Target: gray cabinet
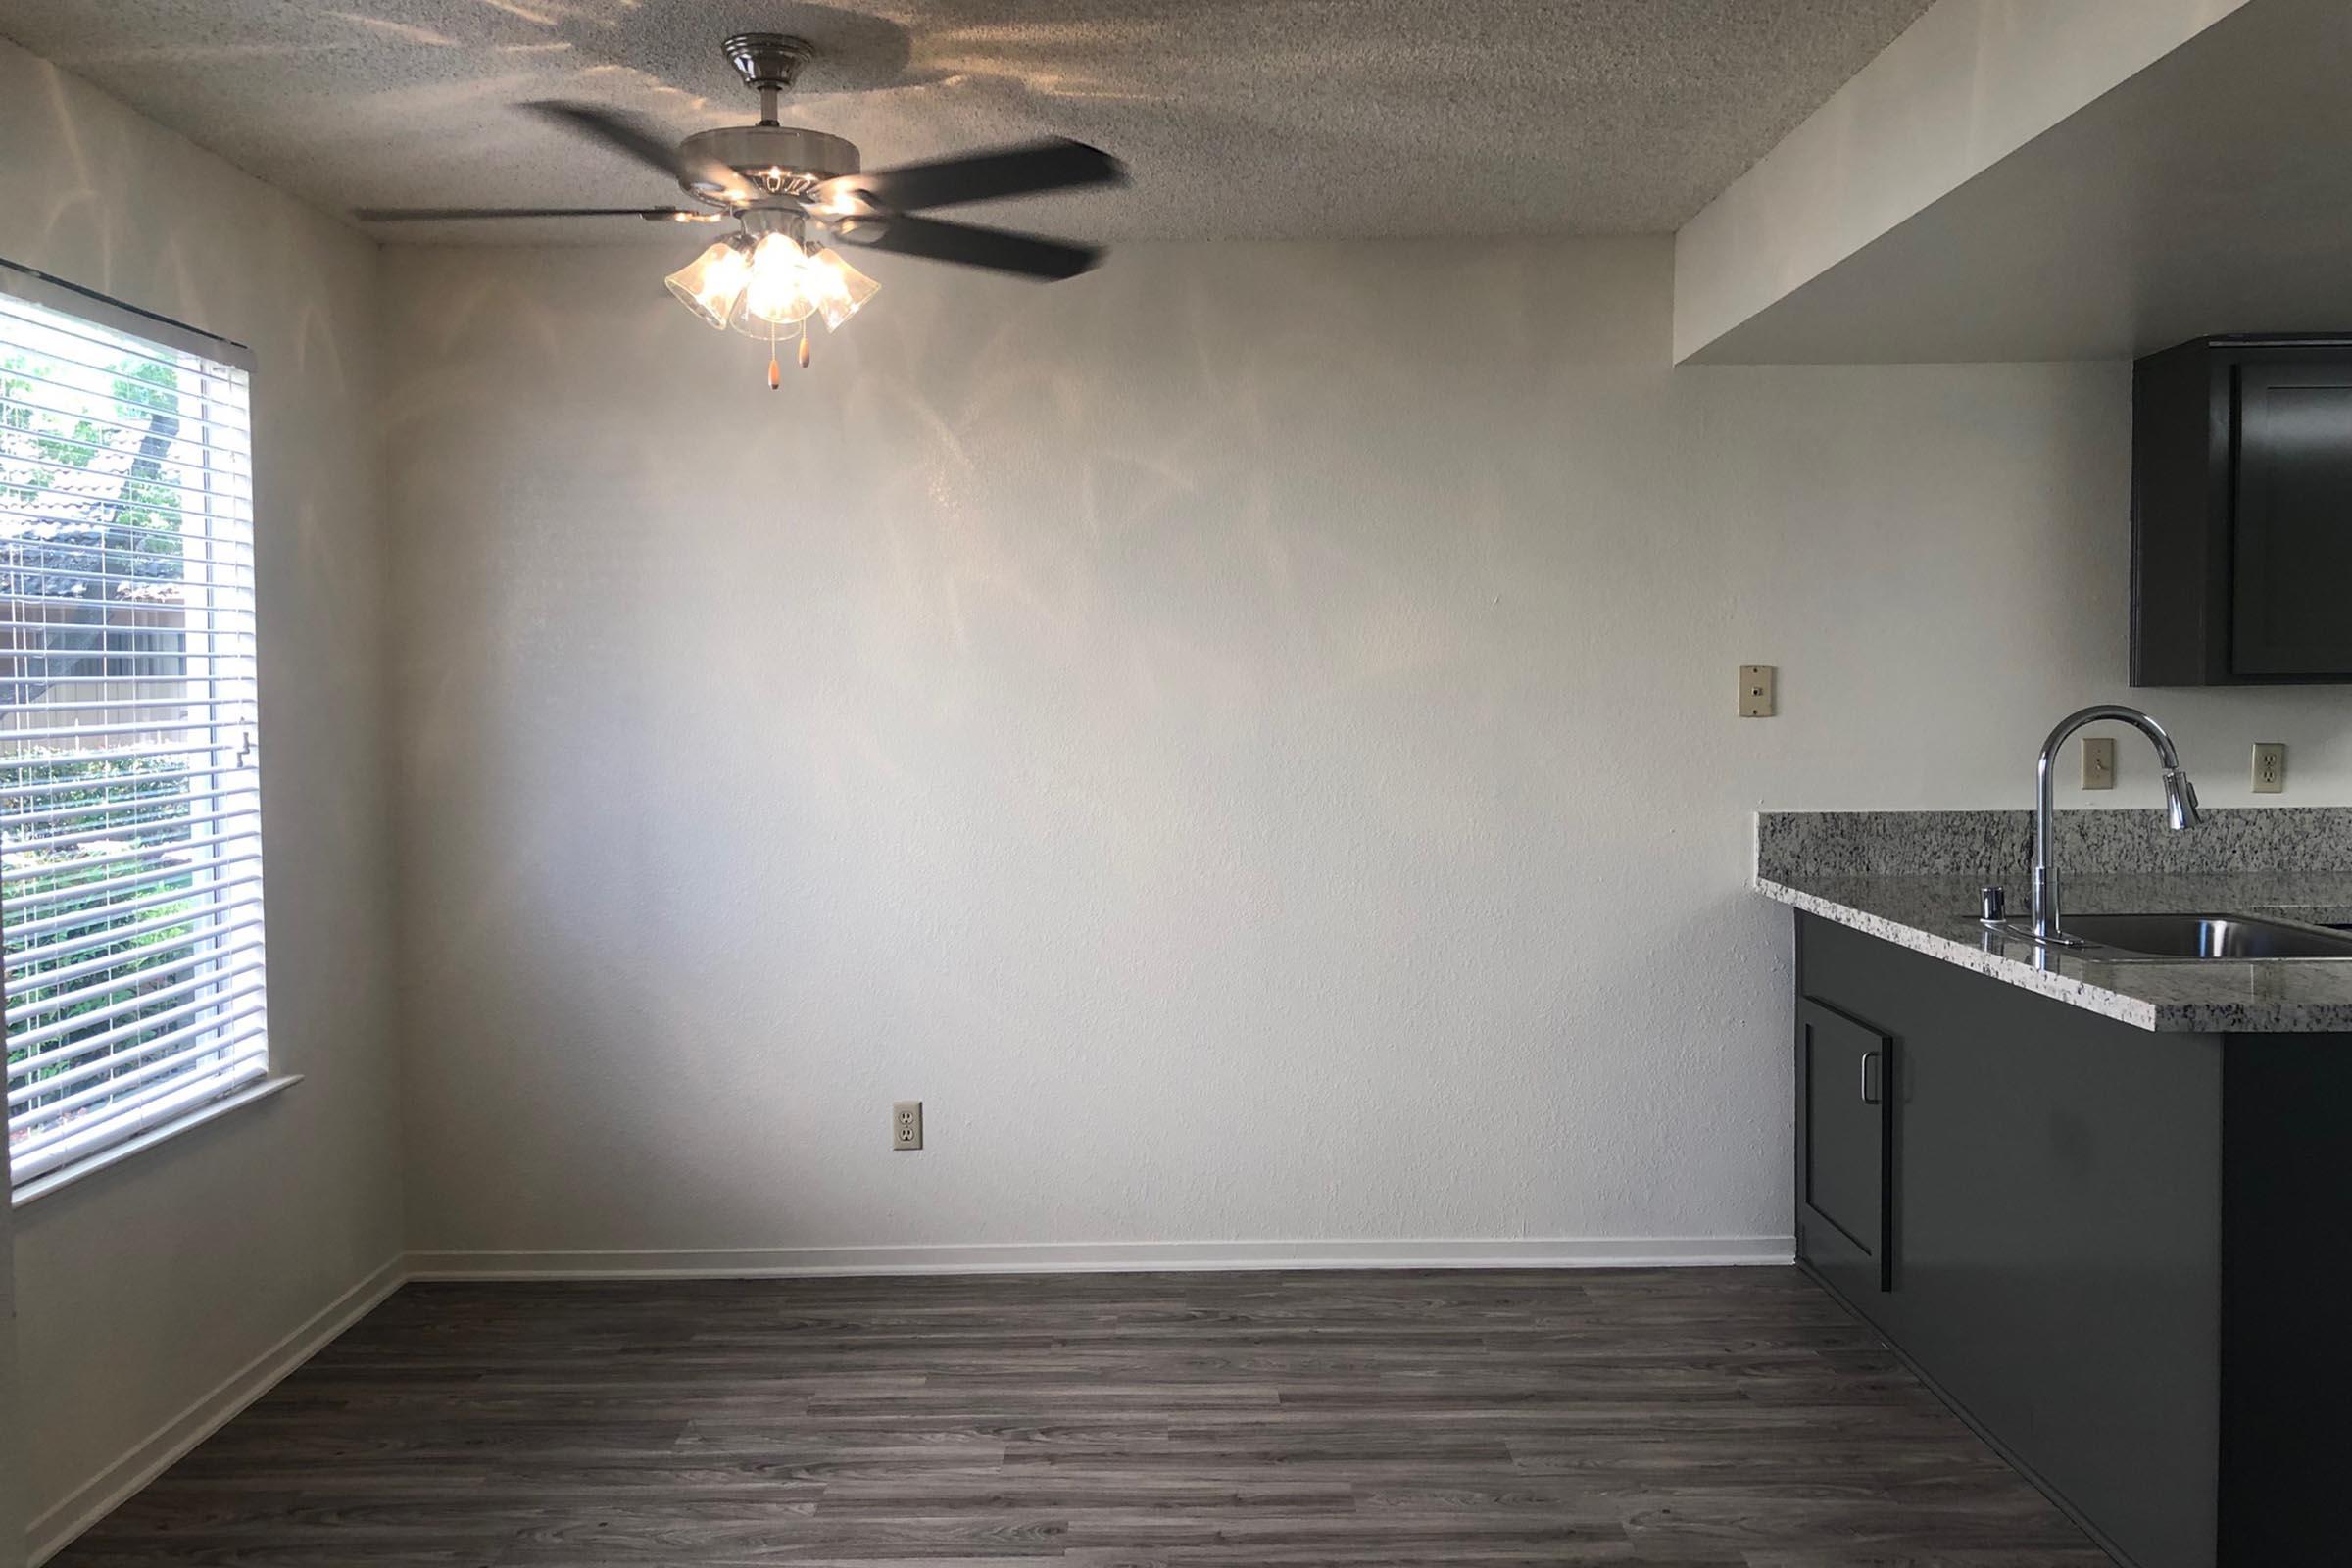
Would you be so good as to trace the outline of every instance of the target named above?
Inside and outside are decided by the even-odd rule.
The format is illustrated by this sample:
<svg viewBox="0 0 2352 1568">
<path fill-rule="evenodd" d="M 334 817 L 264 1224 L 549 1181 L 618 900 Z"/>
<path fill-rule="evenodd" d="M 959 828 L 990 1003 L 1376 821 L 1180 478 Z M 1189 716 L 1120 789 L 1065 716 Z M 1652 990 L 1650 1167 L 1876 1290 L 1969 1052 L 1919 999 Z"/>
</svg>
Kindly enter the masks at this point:
<svg viewBox="0 0 2352 1568">
<path fill-rule="evenodd" d="M 2336 335 L 2272 335 L 2204 338 L 2142 359 L 2134 375 L 2131 678 L 2136 687 L 2352 680 L 2352 338 Z"/>
<path fill-rule="evenodd" d="M 2123 1560 L 2142 1568 L 2247 1568 L 2333 1560 L 2339 1552 L 2338 1480 L 2352 1456 L 2340 1412 L 2352 1405 L 2352 1339 L 2334 1325 L 2352 1282 L 2352 1139 L 2340 1130 L 2352 1098 L 2352 1039 L 2330 1036 L 2191 1036 L 2144 1032 L 1813 916 L 1799 915 L 1796 1020 L 1798 1154 L 1796 1221 L 1800 1261 L 1910 1360 L 1946 1399 Z M 1870 1195 L 1855 1185 L 1870 1133 L 1849 1104 L 1836 1103 L 1825 1050 L 1844 1056 L 1874 1045 L 1886 1064 L 1880 1250 L 1868 1258 L 1856 1237 Z"/>
<path fill-rule="evenodd" d="M 1799 1086 L 1797 1185 L 1799 1227 L 1806 1254 L 1820 1272 L 1835 1276 L 1847 1291 L 1881 1292 L 1890 1287 L 1890 1127 L 1892 1101 L 1887 1091 L 1890 1046 L 1884 1034 L 1817 1001 L 1805 998 L 1797 1006 L 1797 1075 Z"/>
<path fill-rule="evenodd" d="M 2246 677 L 2293 677 L 2352 673 L 2352 358 L 2318 362 L 2246 364 L 2237 369 L 2232 669 Z"/>
</svg>

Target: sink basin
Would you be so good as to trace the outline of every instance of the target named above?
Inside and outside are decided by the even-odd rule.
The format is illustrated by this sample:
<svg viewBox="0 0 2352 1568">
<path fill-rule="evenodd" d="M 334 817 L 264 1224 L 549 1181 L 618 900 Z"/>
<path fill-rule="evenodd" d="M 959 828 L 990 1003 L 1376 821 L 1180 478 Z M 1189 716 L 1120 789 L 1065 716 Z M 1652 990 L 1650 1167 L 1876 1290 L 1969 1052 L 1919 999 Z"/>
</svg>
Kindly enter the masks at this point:
<svg viewBox="0 0 2352 1568">
<path fill-rule="evenodd" d="M 2205 914 L 2069 914 L 2063 919 L 2066 934 L 2095 945 L 2145 957 L 2187 959 L 2238 959 L 2352 958 L 2352 934 L 2258 917 Z"/>
</svg>

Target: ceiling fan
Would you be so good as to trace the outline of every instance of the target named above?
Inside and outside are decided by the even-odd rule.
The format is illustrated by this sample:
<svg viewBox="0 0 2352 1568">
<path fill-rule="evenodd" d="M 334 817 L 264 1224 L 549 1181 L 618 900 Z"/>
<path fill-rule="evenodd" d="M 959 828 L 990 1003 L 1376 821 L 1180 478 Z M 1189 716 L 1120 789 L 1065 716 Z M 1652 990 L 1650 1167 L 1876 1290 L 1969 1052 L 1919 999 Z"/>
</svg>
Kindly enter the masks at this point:
<svg viewBox="0 0 2352 1568">
<path fill-rule="evenodd" d="M 848 263 L 826 240 L 1048 280 L 1070 277 L 1097 265 L 1100 247 L 919 216 L 929 210 L 977 201 L 1125 181 L 1125 170 L 1111 155 L 1071 140 L 1054 139 L 876 171 L 861 171 L 858 147 L 841 137 L 778 122 L 778 103 L 815 51 L 803 38 L 752 31 L 726 39 L 723 52 L 762 106 L 758 124 L 696 132 L 674 145 L 636 117 L 593 105 L 547 100 L 522 107 L 674 177 L 695 205 L 685 207 L 363 209 L 353 215 L 364 222 L 629 216 L 654 222 L 736 224 L 736 229 L 666 279 L 671 292 L 713 328 L 735 327 L 770 343 L 769 385 L 780 386 L 777 345 L 797 339 L 799 364 L 809 365 L 808 323 L 813 317 L 835 330 L 879 288 Z"/>
</svg>

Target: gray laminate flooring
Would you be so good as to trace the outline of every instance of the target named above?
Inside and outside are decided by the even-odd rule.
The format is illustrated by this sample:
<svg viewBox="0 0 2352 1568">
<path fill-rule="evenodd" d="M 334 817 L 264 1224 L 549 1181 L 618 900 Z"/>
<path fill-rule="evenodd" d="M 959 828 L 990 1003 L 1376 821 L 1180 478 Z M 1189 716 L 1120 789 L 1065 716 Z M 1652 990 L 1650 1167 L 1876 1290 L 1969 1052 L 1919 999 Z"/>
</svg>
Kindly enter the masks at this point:
<svg viewBox="0 0 2352 1568">
<path fill-rule="evenodd" d="M 1087 1565 L 1596 1564 L 1732 1568 L 2106 1568 L 2107 1560 L 1815 1286 L 1791 1269 L 1596 1272 L 1321 1272 L 576 1284 L 411 1284 L 56 1559 L 58 1568 L 168 1564 L 598 1568 L 621 1564 Z"/>
</svg>

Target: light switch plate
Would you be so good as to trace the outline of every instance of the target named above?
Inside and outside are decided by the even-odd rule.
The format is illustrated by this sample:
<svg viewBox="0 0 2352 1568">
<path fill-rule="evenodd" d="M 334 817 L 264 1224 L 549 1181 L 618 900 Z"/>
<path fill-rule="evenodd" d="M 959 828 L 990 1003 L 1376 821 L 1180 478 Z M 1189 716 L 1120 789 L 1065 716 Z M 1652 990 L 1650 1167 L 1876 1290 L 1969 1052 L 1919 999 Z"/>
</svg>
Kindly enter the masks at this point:
<svg viewBox="0 0 2352 1568">
<path fill-rule="evenodd" d="M 2084 790 L 2110 790 L 2116 787 L 2117 744 L 2115 737 L 2084 737 L 2082 743 L 2082 770 L 2081 787 Z"/>
<path fill-rule="evenodd" d="M 1767 665 L 1740 665 L 1740 717 L 1758 718 L 1775 716 L 1777 710 L 1777 667 Z"/>
<path fill-rule="evenodd" d="M 2251 770 L 2251 786 L 2253 793 L 2283 793 L 2286 768 L 2286 746 L 2282 743 L 2256 743 L 2253 748 Z"/>
</svg>

